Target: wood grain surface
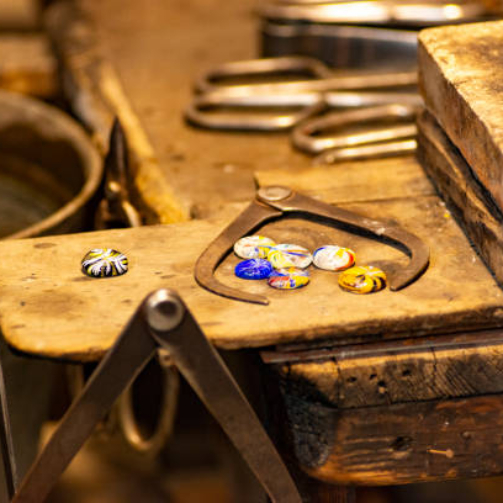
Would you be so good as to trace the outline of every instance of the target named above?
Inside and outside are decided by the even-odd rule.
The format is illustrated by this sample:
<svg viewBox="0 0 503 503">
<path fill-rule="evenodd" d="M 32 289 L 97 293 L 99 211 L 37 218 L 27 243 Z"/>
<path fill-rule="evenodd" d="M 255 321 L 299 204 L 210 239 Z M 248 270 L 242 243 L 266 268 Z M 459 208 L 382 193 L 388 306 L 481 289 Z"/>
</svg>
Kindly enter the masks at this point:
<svg viewBox="0 0 503 503">
<path fill-rule="evenodd" d="M 302 354 L 298 354 L 299 362 L 278 364 L 273 366 L 281 381 L 285 392 L 319 401 L 324 404 L 343 409 L 474 396 L 486 394 L 503 393 L 503 330 L 496 330 L 420 338 L 412 340 L 393 341 L 328 349 L 308 352 L 302 359 Z M 318 353 L 317 359 L 312 358 Z"/>
<path fill-rule="evenodd" d="M 201 252 L 224 227 L 224 222 L 196 221 L 179 224 L 5 242 L 1 243 L 0 310 L 2 331 L 8 342 L 21 351 L 46 356 L 84 360 L 97 359 L 107 350 L 144 296 L 155 288 L 172 287 L 181 294 L 208 337 L 219 346 L 227 348 L 256 347 L 300 341 L 328 340 L 367 341 L 393 337 L 503 325 L 503 294 L 437 196 L 424 196 L 419 198 L 348 204 L 341 206 L 372 217 L 399 223 L 424 239 L 431 249 L 431 264 L 424 277 L 400 292 L 383 291 L 369 296 L 360 296 L 341 291 L 337 285 L 337 275 L 323 271 L 312 271 L 312 282 L 304 289 L 286 292 L 269 288 L 265 282 L 246 282 L 233 276 L 233 268 L 239 259 L 231 255 L 220 267 L 217 274 L 227 284 L 252 292 L 265 294 L 272 301 L 269 306 L 252 305 L 219 297 L 197 286 L 193 277 L 194 263 Z M 394 268 L 408 259 L 394 248 L 339 229 L 300 219 L 282 219 L 265 227 L 262 232 L 281 242 L 292 241 L 312 249 L 332 241 L 356 250 L 358 262 Z M 125 276 L 109 279 L 93 279 L 85 277 L 80 270 L 80 261 L 86 251 L 98 247 L 112 247 L 128 254 L 131 269 Z"/>
<path fill-rule="evenodd" d="M 429 113 L 425 112 L 419 119 L 418 123 L 419 133 L 419 147 L 418 152 L 420 161 L 453 212 L 485 262 L 491 270 L 499 283 L 503 285 L 503 256 L 501 252 L 503 245 L 503 214 L 488 191 L 478 181 L 471 168 L 434 119 Z"/>
<path fill-rule="evenodd" d="M 503 470 L 503 452 L 501 448 L 501 430 L 503 423 L 503 395 L 493 395 L 474 398 L 361 408 L 341 411 L 313 402 L 303 402 L 289 403 L 288 413 L 295 426 L 291 430 L 298 460 L 310 476 L 336 484 L 389 485 L 477 477 L 501 474 Z"/>
<path fill-rule="evenodd" d="M 362 202 L 416 197 L 435 194 L 435 190 L 425 175 L 421 167 L 413 156 L 405 156 L 397 158 L 379 159 L 354 162 L 346 162 L 335 165 L 321 166 L 312 165 L 307 167 L 263 170 L 258 170 L 254 173 L 258 186 L 277 185 L 285 185 L 305 194 L 335 203 Z"/>
<path fill-rule="evenodd" d="M 459 150 L 485 188 L 489 190 L 500 208 L 503 208 L 503 189 L 502 176 L 503 154 L 503 110 L 501 106 L 501 84 L 503 77 L 503 66 L 501 62 L 503 55 L 503 21 L 427 29 L 419 35 L 419 54 L 420 84 L 426 105 L 435 117 L 450 139 Z"/>
</svg>

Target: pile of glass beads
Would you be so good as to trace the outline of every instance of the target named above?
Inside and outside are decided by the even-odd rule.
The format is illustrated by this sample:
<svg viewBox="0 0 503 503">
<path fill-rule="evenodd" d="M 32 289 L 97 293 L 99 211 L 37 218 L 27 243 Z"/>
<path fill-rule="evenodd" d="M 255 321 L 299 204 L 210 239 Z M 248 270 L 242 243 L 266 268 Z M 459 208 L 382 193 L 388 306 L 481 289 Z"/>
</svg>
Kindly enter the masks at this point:
<svg viewBox="0 0 503 503">
<path fill-rule="evenodd" d="M 339 284 L 342 289 L 354 293 L 366 294 L 378 291 L 386 287 L 386 277 L 384 272 L 376 267 L 370 266 L 355 266 L 356 260 L 355 252 L 350 249 L 333 245 L 325 245 L 317 248 L 312 255 L 306 248 L 292 244 L 277 244 L 271 239 L 264 236 L 256 235 L 241 238 L 234 244 L 234 252 L 239 257 L 245 259 L 237 264 L 235 268 L 235 275 L 241 279 L 256 280 L 266 279 L 269 285 L 274 288 L 285 290 L 297 289 L 306 286 L 310 281 L 309 265 L 313 264 L 316 268 L 329 271 L 342 272 L 339 278 Z"/>
</svg>

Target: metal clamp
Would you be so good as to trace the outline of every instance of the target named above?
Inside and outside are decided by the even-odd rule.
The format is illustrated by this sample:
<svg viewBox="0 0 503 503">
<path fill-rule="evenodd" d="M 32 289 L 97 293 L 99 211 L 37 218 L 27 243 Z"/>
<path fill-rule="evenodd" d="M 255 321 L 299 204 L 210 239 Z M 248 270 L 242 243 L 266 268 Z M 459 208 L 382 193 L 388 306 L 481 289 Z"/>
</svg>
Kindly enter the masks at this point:
<svg viewBox="0 0 503 503">
<path fill-rule="evenodd" d="M 380 221 L 368 218 L 295 192 L 290 188 L 282 186 L 268 186 L 259 189 L 254 200 L 208 247 L 201 255 L 196 263 L 194 275 L 199 285 L 214 293 L 231 299 L 265 305 L 269 305 L 269 300 L 263 296 L 252 294 L 227 286 L 216 279 L 214 273 L 218 266 L 230 252 L 235 242 L 240 238 L 255 230 L 265 223 L 289 213 L 294 213 L 306 217 L 313 216 L 321 218 L 329 222 L 343 224 L 351 230 L 364 230 L 375 239 L 394 244 L 404 250 L 410 257 L 409 264 L 387 275 L 392 291 L 400 290 L 416 280 L 427 269 L 429 262 L 429 249 L 421 239 L 397 225 L 390 225 Z"/>
<path fill-rule="evenodd" d="M 163 289 L 151 293 L 139 307 L 115 343 L 93 373 L 79 397 L 69 408 L 49 442 L 39 455 L 12 498 L 11 503 L 30 503 L 43 501 L 48 495 L 60 476 L 80 449 L 99 421 L 109 410 L 117 398 L 134 379 L 160 348 L 168 350 L 174 363 L 235 445 L 268 494 L 273 503 L 301 503 L 301 498 L 292 479 L 274 446 L 249 403 L 217 352 L 210 344 L 179 296 L 174 291 Z M 4 416 L 2 439 L 10 439 L 8 418 Z M 11 487 L 16 487 L 13 468 L 10 464 L 6 469 Z"/>
</svg>

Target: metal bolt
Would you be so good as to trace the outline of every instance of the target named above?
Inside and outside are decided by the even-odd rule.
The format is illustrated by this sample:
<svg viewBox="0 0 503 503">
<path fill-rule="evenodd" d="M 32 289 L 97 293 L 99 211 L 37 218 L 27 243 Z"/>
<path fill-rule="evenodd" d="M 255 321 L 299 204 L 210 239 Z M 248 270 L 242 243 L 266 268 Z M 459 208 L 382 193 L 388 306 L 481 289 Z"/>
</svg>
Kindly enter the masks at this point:
<svg viewBox="0 0 503 503">
<path fill-rule="evenodd" d="M 145 306 L 146 319 L 149 325 L 155 330 L 162 332 L 166 332 L 175 329 L 181 322 L 185 312 L 185 308 L 177 294 L 167 289 L 160 289 L 153 293 L 147 298 Z"/>
<path fill-rule="evenodd" d="M 258 190 L 257 195 L 260 200 L 267 201 L 280 201 L 285 199 L 291 195 L 292 191 L 290 188 L 282 186 L 268 186 L 262 188 Z"/>
</svg>

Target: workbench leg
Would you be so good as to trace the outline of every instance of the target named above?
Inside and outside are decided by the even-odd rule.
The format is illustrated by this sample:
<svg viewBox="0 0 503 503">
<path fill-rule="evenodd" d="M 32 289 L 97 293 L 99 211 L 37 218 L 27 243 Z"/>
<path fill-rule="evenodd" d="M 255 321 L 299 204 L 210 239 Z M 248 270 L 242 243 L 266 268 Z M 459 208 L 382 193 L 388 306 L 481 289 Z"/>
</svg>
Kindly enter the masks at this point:
<svg viewBox="0 0 503 503">
<path fill-rule="evenodd" d="M 352 487 L 338 486 L 324 483 L 313 479 L 309 479 L 300 484 L 301 494 L 305 503 L 355 503 L 355 489 Z"/>
</svg>

